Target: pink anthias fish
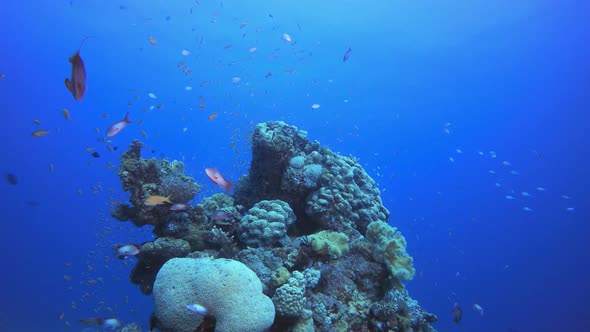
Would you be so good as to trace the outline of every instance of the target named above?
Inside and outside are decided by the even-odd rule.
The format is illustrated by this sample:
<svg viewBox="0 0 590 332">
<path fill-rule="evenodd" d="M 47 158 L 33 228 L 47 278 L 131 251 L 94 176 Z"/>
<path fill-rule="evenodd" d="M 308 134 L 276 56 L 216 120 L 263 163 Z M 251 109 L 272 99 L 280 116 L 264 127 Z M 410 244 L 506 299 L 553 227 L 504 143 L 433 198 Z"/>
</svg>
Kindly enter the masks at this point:
<svg viewBox="0 0 590 332">
<path fill-rule="evenodd" d="M 128 124 L 132 122 L 128 119 L 129 113 L 128 111 L 124 119 L 116 122 L 109 127 L 106 134 L 109 138 L 115 135 L 125 128 Z"/>
<path fill-rule="evenodd" d="M 168 209 L 171 211 L 184 211 L 190 209 L 190 205 L 182 203 L 177 203 L 173 205 Z"/>
<path fill-rule="evenodd" d="M 108 330 L 114 330 L 120 326 L 121 326 L 121 322 L 116 318 L 93 317 L 92 317 L 89 318 L 79 319 L 80 323 L 81 323 L 89 325 L 96 325 Z"/>
<path fill-rule="evenodd" d="M 130 256 L 134 256 L 140 253 L 140 250 L 138 246 L 133 244 L 116 244 L 114 250 L 115 250 L 115 254 L 118 258 L 122 260 Z"/>
<path fill-rule="evenodd" d="M 233 184 L 226 180 L 217 169 L 213 168 L 206 168 L 205 171 L 209 178 L 221 187 L 225 189 L 227 193 L 228 193 L 233 185 Z"/>
</svg>

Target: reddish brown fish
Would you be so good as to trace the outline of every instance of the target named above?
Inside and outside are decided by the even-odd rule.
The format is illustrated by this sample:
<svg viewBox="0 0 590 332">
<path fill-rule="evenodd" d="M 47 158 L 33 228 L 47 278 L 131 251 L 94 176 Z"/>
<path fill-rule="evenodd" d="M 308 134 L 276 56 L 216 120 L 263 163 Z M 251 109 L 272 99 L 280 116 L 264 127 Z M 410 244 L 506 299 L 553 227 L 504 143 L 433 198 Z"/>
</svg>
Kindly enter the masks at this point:
<svg viewBox="0 0 590 332">
<path fill-rule="evenodd" d="M 80 51 L 82 47 L 85 42 L 91 36 L 87 36 L 81 43 L 79 48 L 69 59 L 69 61 L 72 65 L 72 71 L 70 79 L 66 78 L 65 83 L 66 87 L 77 101 L 81 101 L 84 96 L 86 89 L 86 72 L 84 63 L 80 55 Z"/>
</svg>

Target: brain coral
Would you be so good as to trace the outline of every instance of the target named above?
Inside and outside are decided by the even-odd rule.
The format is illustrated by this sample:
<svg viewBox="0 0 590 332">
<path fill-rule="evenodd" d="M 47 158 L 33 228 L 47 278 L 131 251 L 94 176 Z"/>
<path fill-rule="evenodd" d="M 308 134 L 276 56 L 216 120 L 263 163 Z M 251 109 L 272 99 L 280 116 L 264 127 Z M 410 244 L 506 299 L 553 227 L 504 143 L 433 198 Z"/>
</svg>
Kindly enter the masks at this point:
<svg viewBox="0 0 590 332">
<path fill-rule="evenodd" d="M 274 321 L 275 309 L 272 300 L 262 293 L 262 285 L 255 273 L 242 263 L 237 261 L 228 259 L 192 258 L 174 258 L 167 262 L 159 271 L 154 285 L 154 313 L 164 330 L 168 329 L 177 332 L 194 332 L 203 318 L 185 307 L 191 304 L 199 304 L 205 307 L 216 319 L 215 332 L 233 332 L 237 331 L 250 332 L 262 331 L 270 327 Z"/>
<path fill-rule="evenodd" d="M 289 204 L 280 200 L 265 200 L 257 203 L 249 210 L 247 215 L 243 217 L 238 228 L 238 232 L 240 240 L 248 245 L 265 246 L 284 243 L 288 241 L 287 232 L 287 228 L 296 220 L 295 215 Z"/>
</svg>

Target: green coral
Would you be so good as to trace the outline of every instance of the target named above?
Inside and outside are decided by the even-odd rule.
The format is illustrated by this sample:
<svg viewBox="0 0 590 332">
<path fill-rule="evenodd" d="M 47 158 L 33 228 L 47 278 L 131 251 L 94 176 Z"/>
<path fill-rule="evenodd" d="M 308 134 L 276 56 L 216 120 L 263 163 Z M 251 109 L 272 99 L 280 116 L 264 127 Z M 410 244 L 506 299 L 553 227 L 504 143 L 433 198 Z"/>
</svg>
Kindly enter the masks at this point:
<svg viewBox="0 0 590 332">
<path fill-rule="evenodd" d="M 398 229 L 380 221 L 370 223 L 367 227 L 366 237 L 373 245 L 373 256 L 376 261 L 385 264 L 393 277 L 399 280 L 412 280 L 415 274 L 415 270 L 413 266 L 413 259 L 406 251 L 407 244 L 405 238 L 396 230 Z"/>
<path fill-rule="evenodd" d="M 322 255 L 326 255 L 333 259 L 336 259 L 340 257 L 349 250 L 348 244 L 349 242 L 349 238 L 345 233 L 324 230 L 317 233 L 308 236 L 307 239 L 313 251 L 317 253 Z"/>
</svg>

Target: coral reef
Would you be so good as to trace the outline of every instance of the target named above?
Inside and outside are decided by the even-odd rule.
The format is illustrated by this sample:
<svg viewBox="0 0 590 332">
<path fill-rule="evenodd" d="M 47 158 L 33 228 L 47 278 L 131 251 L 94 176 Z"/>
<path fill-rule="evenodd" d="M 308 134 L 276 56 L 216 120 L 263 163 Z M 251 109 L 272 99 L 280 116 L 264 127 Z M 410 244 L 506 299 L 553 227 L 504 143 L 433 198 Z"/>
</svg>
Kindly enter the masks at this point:
<svg viewBox="0 0 590 332">
<path fill-rule="evenodd" d="M 174 174 L 176 191 L 194 193 L 194 182 L 182 176 L 181 166 L 163 161 L 139 159 L 139 143 L 135 142 L 123 156 L 119 173 L 125 189 L 131 192 L 131 205 L 120 205 L 114 213 L 132 220 L 137 225 L 153 225 L 158 239 L 143 245 L 131 278 L 148 295 L 154 290 L 154 302 L 158 319 L 165 331 L 193 331 L 201 319 L 183 307 L 197 300 L 212 312 L 216 320 L 216 331 L 227 329 L 217 302 L 206 302 L 244 294 L 250 282 L 256 283 L 257 296 L 263 296 L 273 307 L 271 320 L 268 306 L 259 313 L 259 306 L 247 306 L 250 311 L 242 316 L 255 320 L 261 314 L 269 331 L 424 331 L 434 331 L 430 324 L 436 321 L 436 316 L 426 312 L 409 296 L 402 282 L 412 279 L 415 273 L 411 256 L 406 252 L 407 242 L 398 230 L 388 224 L 389 212 L 383 205 L 375 183 L 355 159 L 342 156 L 308 140 L 305 132 L 281 122 L 267 122 L 256 125 L 252 141 L 252 161 L 249 171 L 236 185 L 234 195 L 218 194 L 205 198 L 190 210 L 174 212 L 158 208 L 147 208 L 141 205 L 147 194 L 173 194 L 174 198 L 184 199 L 195 196 L 175 194 L 162 181 L 165 174 Z M 232 279 L 214 277 L 226 269 L 219 264 L 234 266 L 242 277 Z M 195 291 L 204 284 L 211 288 L 197 298 Z M 148 174 L 154 168 L 175 169 L 170 171 Z M 228 294 L 228 288 L 237 294 Z"/>
</svg>

